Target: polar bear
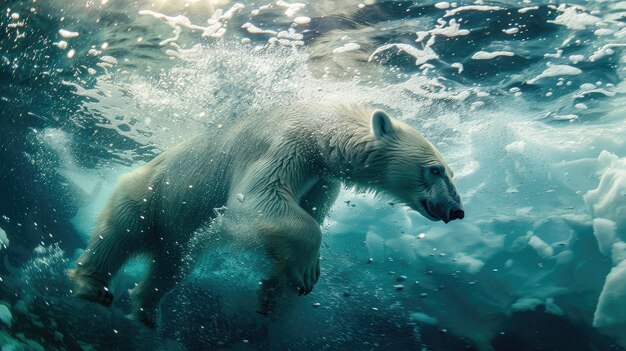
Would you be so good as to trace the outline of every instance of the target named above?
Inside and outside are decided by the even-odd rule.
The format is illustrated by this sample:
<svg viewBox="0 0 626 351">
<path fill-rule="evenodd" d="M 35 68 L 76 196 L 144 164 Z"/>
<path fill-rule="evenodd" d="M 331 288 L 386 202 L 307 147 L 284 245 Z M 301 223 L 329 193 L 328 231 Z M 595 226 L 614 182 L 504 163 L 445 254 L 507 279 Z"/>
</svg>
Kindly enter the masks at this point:
<svg viewBox="0 0 626 351">
<path fill-rule="evenodd" d="M 191 248 L 190 240 L 196 230 L 211 223 L 219 207 L 227 209 L 221 217 L 241 225 L 228 236 L 237 240 L 253 239 L 274 263 L 261 297 L 261 313 L 272 312 L 274 293 L 291 289 L 303 296 L 311 292 L 320 275 L 319 255 L 322 236 L 320 226 L 337 196 L 342 183 L 354 188 L 386 193 L 431 220 L 447 222 L 464 217 L 464 209 L 452 180 L 453 173 L 435 147 L 415 130 L 381 110 L 363 107 L 314 104 L 295 104 L 290 106 L 250 113 L 228 127 L 207 131 L 161 154 L 151 161 L 123 176 L 104 210 L 87 248 L 69 275 L 75 285 L 74 295 L 109 306 L 114 298 L 107 287 L 112 277 L 129 258 L 138 255 L 149 255 L 150 268 L 145 279 L 130 292 L 134 318 L 154 328 L 157 308 L 162 297 L 176 285 L 190 269 L 184 258 Z"/>
</svg>

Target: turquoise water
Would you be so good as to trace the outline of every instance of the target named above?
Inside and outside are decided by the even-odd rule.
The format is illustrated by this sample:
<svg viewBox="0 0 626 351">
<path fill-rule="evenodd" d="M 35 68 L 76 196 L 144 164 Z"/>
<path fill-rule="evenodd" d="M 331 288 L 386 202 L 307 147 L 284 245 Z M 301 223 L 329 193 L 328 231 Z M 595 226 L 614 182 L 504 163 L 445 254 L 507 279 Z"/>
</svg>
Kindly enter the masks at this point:
<svg viewBox="0 0 626 351">
<path fill-rule="evenodd" d="M 374 2 L 253 2 L 156 0 L 152 1 L 3 1 L 0 5 L 0 177 L 0 257 L 0 344 L 3 350 L 217 349 L 482 350 L 620 350 L 626 347 L 626 113 L 626 1 Z M 258 283 L 262 276 L 257 257 L 228 248 L 206 257 L 186 280 L 164 299 L 155 331 L 127 319 L 129 311 L 127 290 L 140 280 L 144 264 L 140 261 L 129 264 L 111 286 L 116 299 L 111 309 L 74 299 L 65 272 L 84 248 L 96 218 L 120 175 L 206 128 L 224 128 L 252 109 L 287 105 L 297 101 L 364 104 L 382 108 L 416 128 L 437 146 L 455 172 L 455 182 L 465 205 L 466 219 L 447 224 L 431 222 L 399 204 L 344 188 L 323 226 L 322 276 L 310 296 L 285 298 L 286 311 L 280 318 L 268 319 L 255 313 Z"/>
</svg>

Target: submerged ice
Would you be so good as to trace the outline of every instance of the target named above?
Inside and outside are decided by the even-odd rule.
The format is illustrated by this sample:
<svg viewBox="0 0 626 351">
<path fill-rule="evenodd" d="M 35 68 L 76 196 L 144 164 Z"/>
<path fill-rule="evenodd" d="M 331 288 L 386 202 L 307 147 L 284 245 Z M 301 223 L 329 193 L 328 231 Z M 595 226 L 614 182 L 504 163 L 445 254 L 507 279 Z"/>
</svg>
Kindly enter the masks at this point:
<svg viewBox="0 0 626 351">
<path fill-rule="evenodd" d="M 604 169 L 599 171 L 600 179 L 598 187 L 587 192 L 584 197 L 585 202 L 590 208 L 593 218 L 593 231 L 598 243 L 600 251 L 605 255 L 611 258 L 613 266 L 607 277 L 594 314 L 593 325 L 597 327 L 623 327 L 626 323 L 626 310 L 623 303 L 626 296 L 626 157 L 619 158 L 615 155 L 604 151 L 599 158 L 605 165 Z"/>
<path fill-rule="evenodd" d="M 81 7 L 59 0 L 2 12 L 1 26 L 17 49 L 0 40 L 2 73 L 12 80 L 0 88 L 0 110 L 14 122 L 13 135 L 2 133 L 0 158 L 9 169 L 24 168 L 22 177 L 1 168 L 5 200 L 0 200 L 0 342 L 53 348 L 80 345 L 116 348 L 125 341 L 140 348 L 163 347 L 174 349 L 257 347 L 261 348 L 344 349 L 422 348 L 430 350 L 487 349 L 508 350 L 506 343 L 524 339 L 530 345 L 567 349 L 567 340 L 602 350 L 626 348 L 626 306 L 626 101 L 623 9 L 606 1 L 572 5 L 545 1 L 468 3 L 434 2 L 430 5 L 378 2 L 331 4 L 277 2 L 257 3 L 212 2 L 124 4 L 113 0 Z M 255 315 L 254 305 L 263 265 L 258 258 L 229 247 L 205 260 L 164 302 L 159 332 L 146 332 L 123 317 L 129 310 L 123 297 L 110 311 L 72 300 L 64 272 L 79 253 L 119 175 L 205 128 L 221 128 L 240 116 L 239 111 L 303 100 L 357 103 L 383 107 L 424 133 L 448 159 L 466 207 L 466 219 L 445 225 L 429 221 L 392 200 L 344 189 L 323 225 L 322 278 L 309 297 L 284 299 L 290 312 L 271 322 Z M 50 57 L 35 74 L 27 71 L 30 46 L 19 46 L 37 35 L 49 37 L 40 50 Z M 119 299 L 138 281 L 142 265 L 133 261 L 110 288 Z M 54 17 L 51 33 L 35 32 L 28 16 L 49 15 L 63 9 L 64 19 Z M 53 92 L 28 90 L 21 97 L 11 92 L 25 88 L 14 82 L 42 80 L 57 84 Z M 92 328 L 85 314 L 105 320 L 101 329 Z M 556 347 L 549 343 L 560 334 L 559 325 L 568 330 Z M 28 188 L 46 189 L 29 198 Z M 23 134 L 24 143 L 7 144 Z M 78 233 L 78 241 L 69 237 L 70 228 Z M 19 100 L 36 93 L 40 100 Z"/>
</svg>

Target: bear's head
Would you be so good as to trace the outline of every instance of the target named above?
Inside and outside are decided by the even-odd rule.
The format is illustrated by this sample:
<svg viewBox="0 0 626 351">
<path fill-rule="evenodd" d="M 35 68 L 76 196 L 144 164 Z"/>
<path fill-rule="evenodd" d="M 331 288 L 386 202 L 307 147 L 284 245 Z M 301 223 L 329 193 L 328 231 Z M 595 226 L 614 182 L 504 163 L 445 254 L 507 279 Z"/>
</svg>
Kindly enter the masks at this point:
<svg viewBox="0 0 626 351">
<path fill-rule="evenodd" d="M 418 132 L 406 124 L 387 115 L 384 111 L 376 110 L 371 113 L 370 124 L 370 129 L 374 139 L 374 146 L 368 163 L 376 163 L 376 167 L 369 167 L 378 174 L 373 175 L 376 180 L 373 185 L 396 198 L 432 221 L 442 220 L 446 223 L 456 219 L 464 219 L 464 209 L 452 179 L 453 173 L 435 147 Z"/>
</svg>

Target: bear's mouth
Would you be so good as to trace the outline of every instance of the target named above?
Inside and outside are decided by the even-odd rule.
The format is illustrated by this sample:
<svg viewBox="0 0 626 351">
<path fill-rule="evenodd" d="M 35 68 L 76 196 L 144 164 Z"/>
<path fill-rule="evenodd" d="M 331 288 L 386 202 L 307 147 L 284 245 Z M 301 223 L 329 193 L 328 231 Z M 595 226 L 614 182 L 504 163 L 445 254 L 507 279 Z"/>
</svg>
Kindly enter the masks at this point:
<svg viewBox="0 0 626 351">
<path fill-rule="evenodd" d="M 426 200 L 422 200 L 421 202 L 422 206 L 427 214 L 432 218 L 437 219 L 435 220 L 440 220 L 440 218 L 432 212 L 431 211 L 428 206 L 428 204 Z"/>
</svg>

